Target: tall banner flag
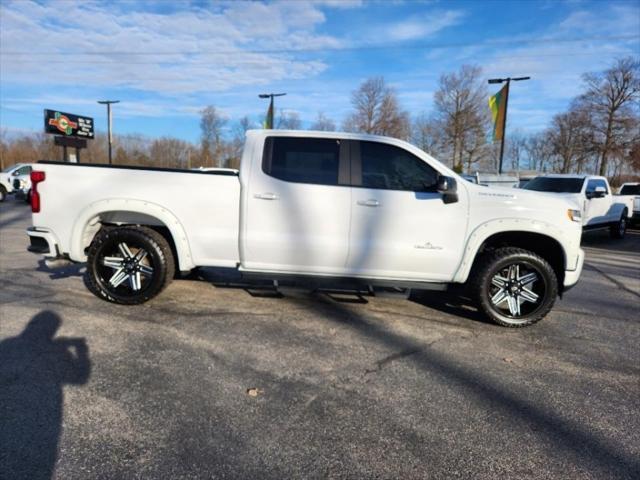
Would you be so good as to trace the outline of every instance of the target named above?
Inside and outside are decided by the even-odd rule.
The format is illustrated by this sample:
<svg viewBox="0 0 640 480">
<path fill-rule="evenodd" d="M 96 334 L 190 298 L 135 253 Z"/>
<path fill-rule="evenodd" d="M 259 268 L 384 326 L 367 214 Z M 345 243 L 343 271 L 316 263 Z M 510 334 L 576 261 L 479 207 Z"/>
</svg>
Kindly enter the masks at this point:
<svg viewBox="0 0 640 480">
<path fill-rule="evenodd" d="M 264 128 L 267 129 L 273 129 L 273 123 L 274 111 L 273 113 L 274 104 L 273 97 L 271 97 L 269 106 L 264 123 Z"/>
<path fill-rule="evenodd" d="M 492 120 L 494 125 L 493 130 L 493 140 L 502 140 L 504 136 L 504 131 L 506 108 L 509 84 L 507 83 L 503 88 L 494 95 L 489 98 L 489 105 L 492 115 Z"/>
</svg>

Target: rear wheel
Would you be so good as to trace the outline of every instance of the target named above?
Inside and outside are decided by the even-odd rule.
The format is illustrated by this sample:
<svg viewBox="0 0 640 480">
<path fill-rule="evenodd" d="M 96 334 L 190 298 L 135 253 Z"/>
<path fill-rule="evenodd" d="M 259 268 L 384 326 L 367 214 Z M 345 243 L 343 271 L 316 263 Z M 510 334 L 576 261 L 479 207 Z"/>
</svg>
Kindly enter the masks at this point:
<svg viewBox="0 0 640 480">
<path fill-rule="evenodd" d="M 174 277 L 175 265 L 171 249 L 164 237 L 154 230 L 144 227 L 117 227 L 103 230 L 96 236 L 88 252 L 87 274 L 88 278 L 87 284 L 90 291 L 100 298 L 119 304 L 138 304 L 146 302 L 162 291 Z"/>
<path fill-rule="evenodd" d="M 612 238 L 621 239 L 625 237 L 627 226 L 627 213 L 625 210 L 617 223 L 613 224 L 610 228 L 610 235 Z"/>
<path fill-rule="evenodd" d="M 536 323 L 551 310 L 558 292 L 558 284 L 556 274 L 547 261 L 532 252 L 523 249 L 508 247 L 494 250 L 481 258 L 473 273 L 472 292 L 477 304 L 490 319 L 501 326 L 512 327 L 522 327 Z"/>
</svg>

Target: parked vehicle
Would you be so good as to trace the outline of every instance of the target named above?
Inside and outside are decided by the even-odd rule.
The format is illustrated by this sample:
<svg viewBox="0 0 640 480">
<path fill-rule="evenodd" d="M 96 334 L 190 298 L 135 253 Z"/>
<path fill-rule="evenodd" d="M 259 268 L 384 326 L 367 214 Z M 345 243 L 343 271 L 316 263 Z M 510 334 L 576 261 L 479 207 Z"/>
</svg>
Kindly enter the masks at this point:
<svg viewBox="0 0 640 480">
<path fill-rule="evenodd" d="M 620 186 L 619 192 L 619 196 L 627 196 L 633 198 L 632 221 L 636 222 L 640 221 L 640 183 L 625 183 Z"/>
<path fill-rule="evenodd" d="M 633 199 L 612 195 L 611 189 L 606 178 L 599 176 L 558 174 L 550 174 L 537 177 L 522 187 L 527 190 L 552 193 L 577 202 L 581 207 L 580 211 L 582 218 L 583 229 L 588 230 L 604 228 L 609 228 L 611 236 L 619 239 L 625 236 L 627 225 L 632 216 L 633 208 Z"/>
<path fill-rule="evenodd" d="M 581 228 L 578 206 L 567 200 L 521 190 L 494 189 L 466 182 L 454 172 L 414 146 L 393 138 L 332 132 L 254 130 L 248 132 L 239 172 L 155 169 L 151 168 L 40 162 L 32 173 L 33 226 L 27 230 L 31 243 L 29 249 L 49 257 L 87 263 L 88 287 L 96 296 L 120 304 L 140 304 L 157 295 L 173 278 L 174 270 L 187 271 L 202 265 L 238 269 L 244 277 L 277 280 L 295 279 L 328 284 L 340 282 L 351 285 L 443 290 L 452 284 L 465 284 L 481 309 L 498 324 L 515 328 L 535 323 L 549 312 L 557 296 L 578 282 L 585 254 L 580 248 Z"/>
<path fill-rule="evenodd" d="M 28 164 L 16 164 L 7 168 L 0 173 L 0 202 L 4 201 L 8 194 L 14 193 L 15 190 L 14 185 L 16 180 L 18 180 L 18 185 L 21 186 L 21 179 L 28 178 L 32 167 Z"/>
</svg>

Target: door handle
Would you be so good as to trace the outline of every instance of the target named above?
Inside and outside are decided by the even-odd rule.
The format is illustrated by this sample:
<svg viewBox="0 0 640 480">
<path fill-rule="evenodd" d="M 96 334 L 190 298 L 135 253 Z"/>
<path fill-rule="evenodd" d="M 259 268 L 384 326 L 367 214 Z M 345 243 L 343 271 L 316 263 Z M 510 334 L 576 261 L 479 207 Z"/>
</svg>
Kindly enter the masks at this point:
<svg viewBox="0 0 640 480">
<path fill-rule="evenodd" d="M 370 199 L 366 200 L 361 200 L 357 201 L 357 205 L 372 207 L 376 207 L 380 206 L 380 202 L 378 200 L 374 199 Z"/>
<path fill-rule="evenodd" d="M 269 192 L 265 193 L 259 194 L 254 194 L 254 198 L 268 200 L 275 200 L 279 199 L 279 195 Z"/>
</svg>

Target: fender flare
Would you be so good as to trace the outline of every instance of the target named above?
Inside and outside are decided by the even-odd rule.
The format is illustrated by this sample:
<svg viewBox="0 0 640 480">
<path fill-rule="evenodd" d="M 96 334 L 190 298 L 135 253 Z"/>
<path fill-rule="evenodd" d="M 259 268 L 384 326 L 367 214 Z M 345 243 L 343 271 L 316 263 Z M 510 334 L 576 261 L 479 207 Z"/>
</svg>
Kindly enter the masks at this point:
<svg viewBox="0 0 640 480">
<path fill-rule="evenodd" d="M 550 238 L 556 241 L 561 246 L 564 259 L 565 269 L 567 266 L 567 256 L 566 247 L 569 241 L 564 235 L 561 229 L 553 225 L 546 222 L 535 220 L 527 220 L 520 218 L 502 218 L 488 221 L 477 226 L 470 235 L 466 243 L 462 260 L 456 271 L 453 281 L 457 283 L 464 283 L 468 277 L 479 250 L 482 245 L 487 239 L 496 234 L 514 232 L 525 232 L 539 234 Z"/>
<path fill-rule="evenodd" d="M 155 218 L 167 227 L 173 239 L 177 254 L 177 260 L 180 270 L 184 271 L 195 268 L 186 232 L 183 226 L 174 214 L 163 206 L 150 202 L 141 200 L 112 198 L 100 200 L 92 203 L 83 209 L 76 219 L 72 228 L 70 256 L 75 261 L 86 261 L 87 257 L 84 252 L 83 238 L 85 230 L 92 219 L 104 213 L 116 211 L 122 211 L 147 215 Z"/>
</svg>

